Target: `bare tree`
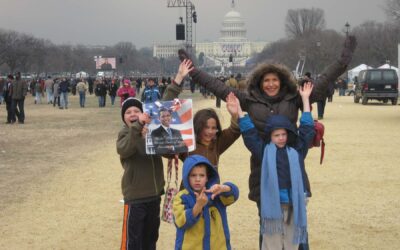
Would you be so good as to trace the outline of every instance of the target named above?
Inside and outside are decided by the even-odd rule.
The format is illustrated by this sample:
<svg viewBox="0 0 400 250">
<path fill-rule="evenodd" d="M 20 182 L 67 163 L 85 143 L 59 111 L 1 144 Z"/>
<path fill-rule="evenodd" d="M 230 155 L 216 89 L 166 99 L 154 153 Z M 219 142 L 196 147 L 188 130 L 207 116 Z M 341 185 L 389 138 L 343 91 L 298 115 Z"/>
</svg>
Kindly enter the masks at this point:
<svg viewBox="0 0 400 250">
<path fill-rule="evenodd" d="M 385 12 L 386 12 L 390 20 L 391 20 L 397 23 L 400 23 L 400 0 L 386 0 Z"/>
<path fill-rule="evenodd" d="M 388 23 L 380 23 L 372 21 L 368 21 L 353 29 L 354 34 L 358 37 L 358 47 L 354 55 L 353 60 L 356 63 L 364 63 L 374 67 L 380 66 L 386 62 L 386 60 L 390 60 L 391 64 L 397 64 L 397 45 L 400 41 L 400 29 L 399 25 Z"/>
<path fill-rule="evenodd" d="M 36 44 L 37 39 L 32 36 L 12 31 L 13 32 L 8 32 L 5 38 L 6 48 L 7 48 L 2 57 L 4 61 L 9 67 L 11 72 L 18 68 L 23 71 L 27 70 L 29 65 L 29 61 L 31 54 L 32 48 Z"/>
<path fill-rule="evenodd" d="M 306 60 L 304 71 L 308 71 L 314 74 L 320 73 L 323 69 L 337 58 L 340 52 L 344 38 L 340 33 L 332 30 L 326 30 L 322 31 L 317 31 L 307 36 L 283 39 L 273 43 L 257 56 L 257 61 L 260 62 L 281 63 L 286 65 L 290 68 L 294 70 L 299 59 L 305 56 Z"/>
<path fill-rule="evenodd" d="M 288 37 L 300 37 L 314 32 L 323 30 L 326 24 L 323 10 L 318 8 L 313 8 L 311 9 L 289 9 L 287 13 L 285 27 Z"/>
<path fill-rule="evenodd" d="M 55 73 L 68 72 L 72 74 L 81 70 L 91 73 L 95 73 L 95 64 L 93 60 L 94 56 L 101 55 L 104 57 L 117 57 L 117 70 L 127 75 L 132 71 L 145 73 L 167 72 L 177 68 L 168 61 L 162 61 L 153 57 L 153 51 L 149 48 L 144 48 L 137 50 L 134 44 L 130 42 L 120 42 L 113 46 L 99 47 L 66 44 L 60 45 L 56 45 L 47 40 L 37 38 L 26 34 L 0 29 L 0 70 L 12 72 L 16 70 L 33 73 Z M 176 66 L 180 63 L 177 61 Z"/>
</svg>

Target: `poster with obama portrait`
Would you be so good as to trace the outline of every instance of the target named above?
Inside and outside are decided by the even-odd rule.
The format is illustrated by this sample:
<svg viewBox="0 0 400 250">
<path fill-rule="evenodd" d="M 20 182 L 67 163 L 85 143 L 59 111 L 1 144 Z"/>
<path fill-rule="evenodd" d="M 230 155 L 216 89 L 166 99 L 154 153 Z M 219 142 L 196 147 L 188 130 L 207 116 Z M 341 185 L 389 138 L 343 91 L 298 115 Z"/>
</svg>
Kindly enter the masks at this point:
<svg viewBox="0 0 400 250">
<path fill-rule="evenodd" d="M 159 101 L 152 103 L 144 104 L 144 110 L 151 118 L 151 122 L 148 126 L 148 132 L 146 136 L 146 154 L 168 155 L 169 154 L 173 155 L 193 151 L 195 148 L 195 141 L 193 125 L 193 118 L 192 99 L 175 99 L 172 101 L 165 101 L 163 102 Z"/>
</svg>

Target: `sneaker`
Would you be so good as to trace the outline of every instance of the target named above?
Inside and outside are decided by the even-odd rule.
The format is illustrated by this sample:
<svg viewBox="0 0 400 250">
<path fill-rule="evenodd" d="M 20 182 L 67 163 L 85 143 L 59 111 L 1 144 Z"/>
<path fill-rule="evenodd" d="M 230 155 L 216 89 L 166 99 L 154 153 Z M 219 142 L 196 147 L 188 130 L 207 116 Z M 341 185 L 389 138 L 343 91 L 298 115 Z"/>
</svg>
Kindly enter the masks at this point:
<svg viewBox="0 0 400 250">
<path fill-rule="evenodd" d="M 323 120 L 323 117 L 318 116 L 318 120 Z"/>
</svg>

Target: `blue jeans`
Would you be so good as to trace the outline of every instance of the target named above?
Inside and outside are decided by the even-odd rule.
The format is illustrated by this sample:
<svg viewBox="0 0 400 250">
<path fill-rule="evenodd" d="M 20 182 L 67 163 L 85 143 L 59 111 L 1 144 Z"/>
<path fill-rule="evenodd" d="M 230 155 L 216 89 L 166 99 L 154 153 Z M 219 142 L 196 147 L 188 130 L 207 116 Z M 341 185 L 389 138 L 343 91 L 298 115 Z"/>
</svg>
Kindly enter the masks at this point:
<svg viewBox="0 0 400 250">
<path fill-rule="evenodd" d="M 53 101 L 53 91 L 50 89 L 46 89 L 47 98 L 47 102 L 50 103 Z"/>
<path fill-rule="evenodd" d="M 114 105 L 115 100 L 115 96 L 110 95 L 111 103 L 111 105 Z"/>
<path fill-rule="evenodd" d="M 79 92 L 80 103 L 80 107 L 84 107 L 85 105 L 85 94 L 87 93 L 83 92 Z"/>
<path fill-rule="evenodd" d="M 99 107 L 104 107 L 105 105 L 105 96 L 98 96 Z"/>
<path fill-rule="evenodd" d="M 61 103 L 61 107 L 64 108 L 68 108 L 68 92 L 61 92 L 60 95 Z"/>
<path fill-rule="evenodd" d="M 35 95 L 35 100 L 37 104 L 41 103 L 41 97 L 42 93 L 40 92 L 36 92 Z"/>
</svg>

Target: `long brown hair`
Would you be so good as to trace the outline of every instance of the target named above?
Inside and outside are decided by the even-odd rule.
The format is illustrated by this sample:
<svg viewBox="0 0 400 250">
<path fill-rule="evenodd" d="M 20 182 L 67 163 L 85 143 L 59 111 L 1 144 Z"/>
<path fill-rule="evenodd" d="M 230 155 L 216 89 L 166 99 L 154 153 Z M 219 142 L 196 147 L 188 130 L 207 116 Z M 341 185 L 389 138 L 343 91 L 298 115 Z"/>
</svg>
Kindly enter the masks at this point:
<svg viewBox="0 0 400 250">
<path fill-rule="evenodd" d="M 215 119 L 218 131 L 217 130 L 216 136 L 219 137 L 222 131 L 220 122 L 217 114 L 214 109 L 208 108 L 210 109 L 202 109 L 197 112 L 196 113 L 193 120 L 194 126 L 194 130 L 197 142 L 200 142 L 200 137 L 202 130 L 206 127 L 207 123 L 207 121 L 211 118 Z"/>
</svg>

